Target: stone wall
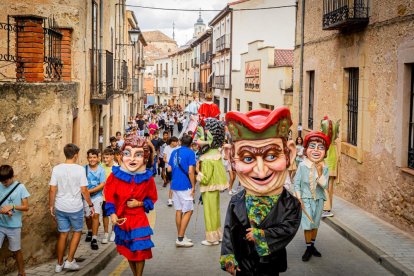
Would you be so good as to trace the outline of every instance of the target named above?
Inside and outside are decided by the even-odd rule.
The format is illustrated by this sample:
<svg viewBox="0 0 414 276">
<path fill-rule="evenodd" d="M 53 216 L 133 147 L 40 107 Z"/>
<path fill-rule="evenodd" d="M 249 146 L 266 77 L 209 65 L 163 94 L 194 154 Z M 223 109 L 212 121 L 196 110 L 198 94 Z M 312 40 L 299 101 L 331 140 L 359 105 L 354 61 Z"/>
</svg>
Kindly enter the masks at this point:
<svg viewBox="0 0 414 276">
<path fill-rule="evenodd" d="M 17 180 L 24 183 L 30 194 L 29 202 L 30 210 L 23 215 L 22 246 L 25 261 L 30 264 L 42 262 L 54 256 L 57 233 L 55 224 L 48 211 L 48 184 L 50 179 L 52 167 L 64 161 L 63 146 L 68 143 L 72 142 L 73 111 L 76 107 L 79 85 L 75 83 L 41 83 L 35 84 L 5 83 L 0 85 L 0 164 L 8 164 L 13 166 Z M 14 260 L 6 245 L 0 250 L 0 275 L 15 269 Z"/>
<path fill-rule="evenodd" d="M 321 119 L 326 115 L 335 120 L 341 119 L 340 140 L 342 154 L 340 154 L 339 183 L 336 187 L 335 194 L 340 196 L 382 219 L 412 234 L 414 233 L 414 170 L 407 170 L 407 159 L 401 155 L 407 155 L 408 137 L 408 113 L 406 107 L 409 101 L 399 100 L 403 93 L 407 94 L 400 83 L 407 73 L 407 63 L 414 63 L 414 8 L 407 5 L 405 1 L 385 1 L 379 0 L 371 1 L 370 24 L 362 29 L 345 32 L 333 31 L 323 31 L 321 26 L 322 18 L 322 2 L 316 0 L 306 1 L 304 62 L 303 109 L 303 125 L 306 135 L 308 116 L 308 100 L 309 78 L 306 71 L 315 71 L 314 130 L 319 129 Z M 344 68 L 359 67 L 358 133 L 357 146 L 353 146 L 347 143 L 347 76 Z M 297 26 L 295 60 L 293 120 L 297 127 L 299 112 L 299 104 L 300 30 L 301 18 L 297 18 Z M 297 15 L 300 16 L 301 6 Z M 406 57 L 403 61 L 403 52 Z"/>
</svg>

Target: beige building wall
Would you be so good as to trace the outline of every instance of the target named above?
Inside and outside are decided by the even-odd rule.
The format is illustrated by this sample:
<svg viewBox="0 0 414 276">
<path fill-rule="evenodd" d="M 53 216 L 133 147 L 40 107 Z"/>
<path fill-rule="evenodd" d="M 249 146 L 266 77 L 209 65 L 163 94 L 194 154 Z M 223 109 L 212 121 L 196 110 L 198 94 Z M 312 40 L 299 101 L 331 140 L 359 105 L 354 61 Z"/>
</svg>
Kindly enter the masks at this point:
<svg viewBox="0 0 414 276">
<path fill-rule="evenodd" d="M 322 17 L 322 1 L 310 0 L 306 4 L 303 76 L 304 80 L 303 91 L 303 119 L 304 135 L 308 132 L 309 92 L 309 71 L 315 71 L 314 125 L 313 129 L 317 130 L 324 115 L 328 115 L 333 120 L 341 120 L 339 144 L 341 149 L 339 172 L 339 181 L 335 193 L 384 220 L 409 232 L 414 234 L 414 170 L 407 169 L 410 78 L 410 64 L 414 64 L 414 27 L 413 23 L 414 7 L 406 1 L 392 1 L 376 0 L 370 1 L 370 10 L 369 25 L 359 30 L 353 29 L 345 33 L 337 31 L 323 31 L 321 27 Z M 357 142 L 356 146 L 347 143 L 347 121 L 348 75 L 346 68 L 359 67 L 359 82 Z M 295 62 L 293 120 L 296 128 L 299 116 L 300 40 L 300 29 L 302 18 L 297 18 Z"/>
</svg>

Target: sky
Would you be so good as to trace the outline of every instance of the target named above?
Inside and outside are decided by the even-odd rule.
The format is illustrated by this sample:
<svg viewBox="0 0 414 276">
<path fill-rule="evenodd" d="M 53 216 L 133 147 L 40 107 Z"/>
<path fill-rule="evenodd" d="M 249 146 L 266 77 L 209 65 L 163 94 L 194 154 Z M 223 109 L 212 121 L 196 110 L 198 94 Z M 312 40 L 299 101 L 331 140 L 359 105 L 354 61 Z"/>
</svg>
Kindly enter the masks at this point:
<svg viewBox="0 0 414 276">
<path fill-rule="evenodd" d="M 198 12 L 168 11 L 145 9 L 127 6 L 127 10 L 133 10 L 137 18 L 139 26 L 142 31 L 155 30 L 159 30 L 172 38 L 173 22 L 175 23 L 175 39 L 179 45 L 183 45 L 192 38 L 193 34 L 194 26 L 198 18 L 199 14 Z M 225 0 L 142 0 L 126 0 L 127 5 L 137 5 L 153 7 L 172 8 L 195 9 L 215 9 L 220 10 L 224 8 L 229 1 Z M 206 25 L 219 12 L 202 12 L 202 17 Z"/>
</svg>

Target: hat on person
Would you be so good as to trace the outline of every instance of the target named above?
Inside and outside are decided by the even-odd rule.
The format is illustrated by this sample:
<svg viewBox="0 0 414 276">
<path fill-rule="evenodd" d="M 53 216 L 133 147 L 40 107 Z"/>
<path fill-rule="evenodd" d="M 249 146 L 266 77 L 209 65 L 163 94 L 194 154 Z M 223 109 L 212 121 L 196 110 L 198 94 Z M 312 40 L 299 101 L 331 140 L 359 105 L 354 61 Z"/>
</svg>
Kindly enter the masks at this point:
<svg viewBox="0 0 414 276">
<path fill-rule="evenodd" d="M 305 136 L 303 146 L 304 144 L 304 148 L 307 148 L 310 142 L 315 141 L 320 142 L 324 144 L 326 151 L 329 147 L 331 142 L 329 137 L 322 132 L 320 131 L 313 131 L 311 132 Z"/>
<path fill-rule="evenodd" d="M 234 111 L 228 112 L 225 117 L 226 122 L 233 141 L 246 140 L 259 140 L 271 138 L 283 138 L 287 139 L 290 126 L 292 125 L 290 110 L 285 107 L 280 107 L 273 110 L 263 109 L 253 110 L 245 114 L 240 112 Z"/>
</svg>

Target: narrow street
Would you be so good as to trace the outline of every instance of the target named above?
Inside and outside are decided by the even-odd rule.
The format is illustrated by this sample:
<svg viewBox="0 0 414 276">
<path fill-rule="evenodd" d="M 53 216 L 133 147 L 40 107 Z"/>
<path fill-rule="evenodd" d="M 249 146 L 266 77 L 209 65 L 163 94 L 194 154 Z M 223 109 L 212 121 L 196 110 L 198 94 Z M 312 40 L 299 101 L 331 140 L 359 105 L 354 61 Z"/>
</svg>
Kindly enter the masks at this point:
<svg viewBox="0 0 414 276">
<path fill-rule="evenodd" d="M 175 213 L 174 208 L 166 205 L 168 192 L 167 188 L 163 188 L 161 179 L 157 175 L 156 179 L 158 190 L 159 199 L 155 206 L 156 212 L 156 221 L 153 239 L 155 246 L 153 250 L 153 259 L 146 262 L 144 275 L 226 275 L 219 267 L 220 246 L 207 247 L 200 244 L 204 237 L 204 222 L 202 205 L 198 206 L 193 216 L 187 231 L 187 236 L 192 239 L 195 245 L 191 248 L 175 248 L 176 235 L 175 222 Z M 307 263 L 300 261 L 305 247 L 301 228 L 288 247 L 288 271 L 283 275 L 391 275 L 388 271 L 374 261 L 367 255 L 327 225 L 322 222 L 316 245 L 323 256 L 322 258 L 313 258 Z M 98 274 L 104 276 L 128 276 L 132 275 L 127 262 L 123 257 L 118 255 Z M 228 202 L 230 197 L 226 191 L 221 196 L 221 218 L 224 222 Z"/>
</svg>

